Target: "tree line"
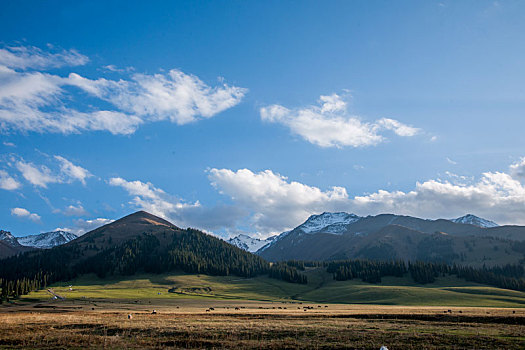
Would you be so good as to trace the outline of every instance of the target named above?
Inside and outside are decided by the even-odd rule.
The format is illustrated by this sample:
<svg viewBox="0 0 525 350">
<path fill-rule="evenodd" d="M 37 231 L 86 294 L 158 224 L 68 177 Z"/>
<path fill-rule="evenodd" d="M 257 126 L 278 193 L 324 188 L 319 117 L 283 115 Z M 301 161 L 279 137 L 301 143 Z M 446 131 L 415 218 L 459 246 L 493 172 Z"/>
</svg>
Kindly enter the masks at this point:
<svg viewBox="0 0 525 350">
<path fill-rule="evenodd" d="M 269 272 L 269 277 L 281 280 L 292 283 L 307 284 L 308 282 L 307 276 L 297 271 L 301 269 L 301 267 L 298 268 L 288 263 L 275 263 L 271 264 Z M 305 269 L 303 265 L 301 270 Z"/>
<path fill-rule="evenodd" d="M 334 279 L 339 281 L 350 280 L 354 278 L 360 278 L 363 282 L 374 283 L 381 283 L 381 277 L 391 276 L 402 277 L 407 271 L 405 263 L 402 261 L 393 261 L 389 262 L 385 261 L 357 260 L 345 260 L 343 261 L 336 261 L 328 263 L 327 268 L 327 272 L 332 273 Z"/>
<path fill-rule="evenodd" d="M 381 278 L 388 276 L 402 277 L 407 273 L 416 283 L 423 284 L 433 283 L 440 276 L 455 275 L 459 278 L 469 281 L 517 291 L 525 291 L 525 271 L 523 266 L 508 264 L 504 266 L 500 266 L 488 267 L 484 266 L 480 268 L 469 266 L 459 266 L 455 264 L 451 265 L 443 263 L 435 263 L 418 261 L 414 262 L 408 262 L 408 266 L 404 261 L 389 261 L 349 260 L 329 262 L 327 265 L 327 272 L 332 273 L 334 279 L 339 281 L 350 280 L 356 278 L 360 278 L 363 282 L 374 283 L 381 283 Z"/>
</svg>

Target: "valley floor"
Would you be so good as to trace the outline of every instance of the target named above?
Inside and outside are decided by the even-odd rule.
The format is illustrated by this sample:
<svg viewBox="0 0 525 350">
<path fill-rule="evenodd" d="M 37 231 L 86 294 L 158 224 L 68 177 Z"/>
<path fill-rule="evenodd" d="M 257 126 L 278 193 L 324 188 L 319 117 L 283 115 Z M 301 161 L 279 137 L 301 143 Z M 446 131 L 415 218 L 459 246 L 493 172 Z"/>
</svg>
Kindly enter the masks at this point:
<svg viewBox="0 0 525 350">
<path fill-rule="evenodd" d="M 277 302 L 262 302 L 235 300 L 205 300 L 181 298 L 167 303 L 156 304 L 159 300 L 144 299 L 138 304 L 122 302 L 102 303 L 81 303 L 77 301 L 48 302 L 35 304 L 23 303 L 0 307 L 0 348 L 169 348 L 251 348 L 297 349 L 301 348 L 330 349 L 342 348 L 377 349 L 384 345 L 391 349 L 514 349 L 525 348 L 525 309 L 477 308 L 454 308 L 324 304 Z M 151 314 L 154 307 L 158 313 Z"/>
<path fill-rule="evenodd" d="M 292 284 L 264 277 L 250 279 L 186 274 L 142 275 L 125 278 L 103 279 L 87 276 L 32 293 L 17 300 L 0 306 L 0 348 L 164 348 L 168 347 L 185 348 L 340 348 L 379 349 L 383 344 L 390 349 L 525 349 L 525 293 L 495 288 L 467 282 L 451 277 L 444 277 L 429 285 L 417 285 L 408 278 L 386 278 L 378 285 L 356 281 L 335 281 L 322 269 L 307 270 L 309 284 L 305 285 Z"/>
<path fill-rule="evenodd" d="M 437 278 L 435 283 L 422 285 L 414 283 L 408 276 L 402 278 L 392 277 L 384 278 L 381 284 L 364 283 L 357 279 L 349 281 L 334 281 L 331 275 L 321 268 L 314 268 L 304 272 L 308 277 L 308 285 L 294 284 L 265 277 L 259 277 L 246 279 L 233 276 L 213 276 L 188 274 L 138 275 L 125 278 L 101 279 L 91 276 L 85 276 L 73 281 L 52 285 L 53 292 L 70 300 L 127 300 L 139 302 L 143 299 L 155 299 L 157 304 L 182 298 L 271 301 L 294 301 L 347 304 L 376 304 L 385 305 L 503 307 L 518 308 L 525 307 L 525 293 L 468 282 L 451 276 Z M 22 301 L 48 301 L 52 296 L 48 291 L 42 290 L 22 297 Z"/>
</svg>

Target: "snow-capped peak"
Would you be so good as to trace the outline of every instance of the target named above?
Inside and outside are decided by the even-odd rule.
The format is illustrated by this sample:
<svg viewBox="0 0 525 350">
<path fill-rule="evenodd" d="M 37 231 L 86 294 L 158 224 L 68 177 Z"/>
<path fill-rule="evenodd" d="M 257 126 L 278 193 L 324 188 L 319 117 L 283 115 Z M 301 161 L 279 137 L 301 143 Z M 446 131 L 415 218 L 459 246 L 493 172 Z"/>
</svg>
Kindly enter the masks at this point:
<svg viewBox="0 0 525 350">
<path fill-rule="evenodd" d="M 253 238 L 247 235 L 243 234 L 239 234 L 238 236 L 229 239 L 227 242 L 249 252 L 255 252 L 272 241 L 276 237 L 274 236 L 270 237 L 264 240 L 262 240 L 257 238 Z"/>
<path fill-rule="evenodd" d="M 346 225 L 357 221 L 362 218 L 354 214 L 350 214 L 343 212 L 337 212 L 333 213 L 329 212 L 325 212 L 319 215 L 312 215 L 302 224 L 295 229 L 301 229 L 304 233 L 326 232 L 336 234 L 342 234 L 346 229 Z"/>
<path fill-rule="evenodd" d="M 47 232 L 36 235 L 32 235 L 23 237 L 19 237 L 18 240 L 21 245 L 33 247 L 37 248 L 48 249 L 60 245 L 67 243 L 77 238 L 77 236 L 72 233 L 65 231 L 58 230 L 58 231 Z"/>
<path fill-rule="evenodd" d="M 481 218 L 471 214 L 467 214 L 467 215 L 454 219 L 451 220 L 452 222 L 464 224 L 469 224 L 477 226 L 484 228 L 498 227 L 499 225 L 492 221 L 485 219 Z"/>
<path fill-rule="evenodd" d="M 8 231 L 0 230 L 0 240 L 5 242 L 11 246 L 18 246 L 20 245 L 17 239 Z"/>
</svg>

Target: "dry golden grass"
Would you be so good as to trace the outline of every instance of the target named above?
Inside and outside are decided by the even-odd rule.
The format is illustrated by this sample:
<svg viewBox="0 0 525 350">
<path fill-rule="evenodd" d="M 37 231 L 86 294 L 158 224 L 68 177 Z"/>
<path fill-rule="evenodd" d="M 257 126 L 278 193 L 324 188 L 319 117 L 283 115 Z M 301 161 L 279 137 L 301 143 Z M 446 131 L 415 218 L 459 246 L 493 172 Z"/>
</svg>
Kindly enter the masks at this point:
<svg viewBox="0 0 525 350">
<path fill-rule="evenodd" d="M 89 302 L 81 303 L 72 301 L 4 306 L 0 308 L 0 347 L 9 348 L 169 348 L 270 348 L 279 349 L 318 348 L 323 349 L 340 348 L 379 349 L 382 344 L 391 349 L 510 349 L 525 348 L 525 309 L 467 308 L 450 308 L 426 307 L 378 306 L 263 302 L 211 300 L 189 300 L 179 299 L 176 303 L 150 304 L 151 300 L 144 300 L 140 303 L 128 302 Z M 128 321 L 127 314 L 132 314 L 133 318 Z M 153 316 L 152 309 L 159 312 Z"/>
</svg>

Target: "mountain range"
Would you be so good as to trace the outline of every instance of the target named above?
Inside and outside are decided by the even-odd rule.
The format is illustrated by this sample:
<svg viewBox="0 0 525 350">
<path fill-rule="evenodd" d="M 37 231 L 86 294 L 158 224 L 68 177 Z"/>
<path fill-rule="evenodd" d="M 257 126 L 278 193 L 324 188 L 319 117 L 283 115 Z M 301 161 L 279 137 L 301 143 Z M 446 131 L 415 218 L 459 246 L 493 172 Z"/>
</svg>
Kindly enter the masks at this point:
<svg viewBox="0 0 525 350">
<path fill-rule="evenodd" d="M 69 232 L 59 230 L 21 237 L 15 237 L 9 231 L 0 230 L 0 258 L 18 254 L 18 253 L 34 249 L 47 249 L 67 243 L 77 238 L 77 236 Z"/>
<path fill-rule="evenodd" d="M 525 252 L 523 241 L 525 240 L 525 226 L 499 226 L 494 222 L 469 214 L 459 218 L 449 220 L 445 219 L 429 220 L 406 216 L 387 214 L 363 217 L 346 213 L 325 213 L 318 215 L 312 215 L 302 224 L 290 231 L 285 231 L 255 253 L 270 261 L 299 260 L 330 260 L 359 258 L 378 260 L 391 260 L 395 259 L 435 261 L 476 265 L 500 265 L 508 263 L 518 263 L 523 260 Z"/>
<path fill-rule="evenodd" d="M 254 253 L 269 261 L 302 260 L 330 260 L 359 258 L 378 260 L 390 260 L 394 259 L 435 261 L 482 266 L 501 265 L 509 263 L 522 263 L 525 253 L 525 226 L 499 226 L 493 222 L 470 214 L 454 219 L 444 219 L 430 220 L 401 215 L 385 214 L 364 217 L 342 212 L 326 212 L 318 215 L 312 215 L 303 223 L 292 230 L 264 239 L 254 238 L 244 234 L 231 238 L 225 242 L 249 252 Z M 46 249 L 66 244 L 73 241 L 88 254 L 95 253 L 91 248 L 95 246 L 100 250 L 102 246 L 121 244 L 144 233 L 150 233 L 160 228 L 180 229 L 165 220 L 144 212 L 139 212 L 127 217 L 125 221 L 119 220 L 111 225 L 106 225 L 80 237 L 64 231 L 55 231 L 18 238 L 6 231 L 0 231 L 0 258 L 35 249 Z M 104 242 L 92 237 L 105 236 Z"/>
<path fill-rule="evenodd" d="M 0 231 L 0 252 L 7 251 L 11 256 L 0 260 L 0 279 L 5 287 L 2 298 L 6 300 L 31 291 L 31 285 L 40 287 L 61 281 L 68 281 L 83 275 L 93 274 L 101 278 L 108 276 L 129 276 L 139 273 L 154 274 L 174 272 L 220 276 L 256 277 L 263 276 L 294 283 L 306 284 L 309 277 L 299 271 L 307 266 L 320 266 L 319 261 L 327 261 L 343 267 L 353 258 L 353 263 L 375 266 L 376 270 L 365 269 L 359 273 L 363 280 L 375 282 L 381 266 L 407 266 L 400 261 L 411 262 L 420 261 L 456 264 L 466 273 L 476 267 L 470 275 L 474 280 L 518 290 L 525 289 L 521 282 L 525 250 L 525 227 L 515 226 L 484 227 L 467 223 L 458 223 L 451 220 L 425 220 L 412 217 L 387 214 L 363 217 L 345 213 L 326 213 L 311 216 L 305 223 L 272 239 L 253 254 L 211 235 L 195 229 L 182 229 L 163 219 L 143 211 L 139 211 L 91 231 L 66 243 L 47 249 L 23 246 L 10 232 Z M 42 247 L 60 241 L 61 234 L 55 232 L 46 242 L 32 237 L 27 240 Z M 490 271 L 501 273 L 513 272 L 510 276 L 516 280 L 508 281 Z M 252 250 L 266 242 L 255 240 L 245 247 Z M 417 267 L 425 266 L 427 273 L 433 273 L 434 265 L 418 262 Z M 348 273 L 339 268 L 339 280 L 348 279 Z M 466 220 L 480 224 L 487 222 L 479 218 L 468 217 Z M 315 261 L 307 264 L 296 260 Z M 12 253 L 13 248 L 22 254 Z M 17 285 L 21 288 L 9 288 Z"/>
</svg>

